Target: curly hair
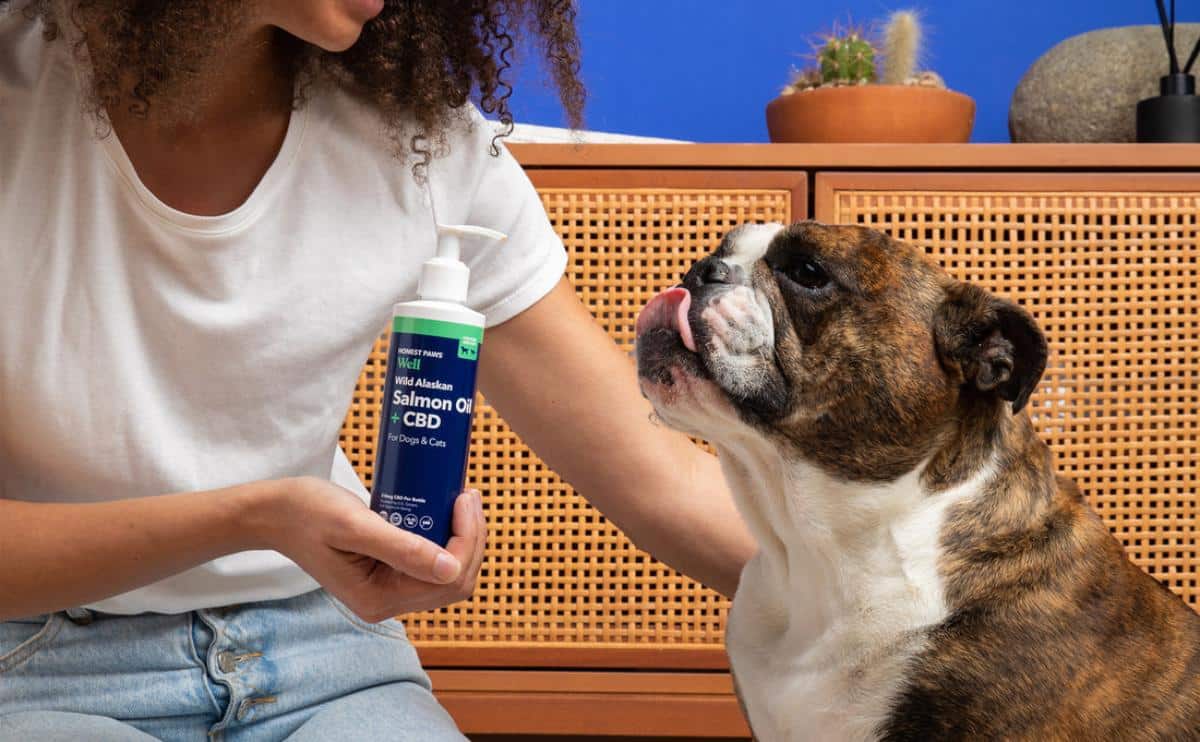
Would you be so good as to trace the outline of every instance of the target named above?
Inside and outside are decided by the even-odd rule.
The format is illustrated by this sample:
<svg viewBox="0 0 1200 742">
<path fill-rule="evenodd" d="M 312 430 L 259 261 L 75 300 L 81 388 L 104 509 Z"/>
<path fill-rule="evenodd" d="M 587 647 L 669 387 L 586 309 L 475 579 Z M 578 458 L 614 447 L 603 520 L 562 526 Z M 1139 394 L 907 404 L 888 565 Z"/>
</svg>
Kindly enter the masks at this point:
<svg viewBox="0 0 1200 742">
<path fill-rule="evenodd" d="M 576 10 L 573 0 L 386 0 L 383 12 L 366 24 L 358 41 L 345 52 L 328 52 L 280 32 L 277 47 L 281 70 L 297 81 L 297 106 L 313 83 L 325 78 L 359 96 L 378 110 L 395 143 L 396 153 L 418 152 L 427 164 L 430 156 L 445 151 L 447 128 L 464 115 L 464 106 L 475 93 L 482 111 L 498 118 L 504 128 L 493 141 L 512 132 L 512 116 L 507 103 L 513 90 L 508 79 L 515 44 L 529 34 L 536 38 L 571 128 L 580 128 L 586 93 L 579 77 L 580 46 L 575 25 Z M 42 16 L 47 39 L 57 38 L 67 22 L 77 30 L 76 55 L 90 61 L 89 109 L 103 122 L 106 110 L 123 105 L 134 115 L 146 118 L 152 106 L 161 106 L 166 117 L 186 109 L 195 96 L 170 95 L 204 79 L 204 73 L 220 56 L 222 45 L 246 13 L 245 3 L 228 0 L 29 0 L 22 6 L 27 14 Z M 1 11 L 10 0 L 0 0 Z"/>
</svg>

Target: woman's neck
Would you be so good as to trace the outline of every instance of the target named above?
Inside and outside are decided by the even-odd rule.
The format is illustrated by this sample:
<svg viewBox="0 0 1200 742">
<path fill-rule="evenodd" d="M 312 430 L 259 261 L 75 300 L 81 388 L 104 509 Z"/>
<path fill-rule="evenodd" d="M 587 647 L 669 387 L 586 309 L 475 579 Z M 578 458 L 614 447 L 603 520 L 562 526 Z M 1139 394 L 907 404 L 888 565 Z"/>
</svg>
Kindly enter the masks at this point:
<svg viewBox="0 0 1200 742">
<path fill-rule="evenodd" d="M 125 104 L 106 111 L 113 129 L 143 184 L 165 204 L 184 212 L 199 215 L 219 215 L 235 209 L 248 198 L 274 160 L 286 135 L 293 99 L 293 83 L 290 73 L 280 61 L 278 30 L 266 25 L 222 47 L 219 65 L 175 94 L 190 96 L 186 116 L 156 116 L 153 98 L 145 116 L 134 115 Z M 137 80 L 126 80 L 126 94 L 131 93 Z"/>
</svg>

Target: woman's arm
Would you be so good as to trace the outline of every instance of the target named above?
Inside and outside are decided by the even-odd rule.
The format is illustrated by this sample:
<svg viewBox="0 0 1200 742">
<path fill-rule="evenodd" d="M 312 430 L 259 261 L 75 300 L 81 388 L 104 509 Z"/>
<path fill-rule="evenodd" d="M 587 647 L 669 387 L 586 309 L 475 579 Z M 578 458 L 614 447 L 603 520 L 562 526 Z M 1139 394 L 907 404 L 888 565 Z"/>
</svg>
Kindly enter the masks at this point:
<svg viewBox="0 0 1200 742">
<path fill-rule="evenodd" d="M 436 607 L 467 597 L 471 593 L 482 555 L 485 528 L 475 492 L 459 497 L 454 515 L 454 536 L 445 550 L 425 539 L 387 524 L 351 493 L 324 480 L 301 478 L 251 483 L 217 490 L 85 504 L 32 503 L 0 499 L 0 620 L 43 613 L 85 604 L 146 585 L 224 554 L 259 548 L 275 549 L 287 555 L 364 619 L 376 621 L 404 612 Z"/>
<path fill-rule="evenodd" d="M 743 566 L 757 548 L 736 511 L 715 458 L 694 445 L 688 438 L 650 421 L 651 406 L 640 396 L 634 366 L 593 320 L 564 278 L 546 297 L 520 315 L 487 331 L 480 373 L 482 391 L 515 430 L 548 463 L 643 548 L 665 562 L 726 595 L 733 595 Z"/>
</svg>

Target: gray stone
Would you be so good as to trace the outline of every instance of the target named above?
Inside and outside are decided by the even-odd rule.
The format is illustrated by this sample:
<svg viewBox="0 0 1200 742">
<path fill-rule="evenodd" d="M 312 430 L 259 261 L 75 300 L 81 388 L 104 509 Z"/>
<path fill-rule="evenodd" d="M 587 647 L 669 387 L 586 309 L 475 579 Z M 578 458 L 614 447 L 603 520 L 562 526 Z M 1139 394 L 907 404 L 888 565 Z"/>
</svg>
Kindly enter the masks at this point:
<svg viewBox="0 0 1200 742">
<path fill-rule="evenodd" d="M 1159 78 L 1168 72 L 1169 63 L 1160 25 L 1144 25 L 1098 30 L 1069 38 L 1057 44 L 1036 61 L 1025 74 L 1014 92 L 1009 114 L 1010 138 L 1015 142 L 1135 142 L 1135 108 L 1139 100 L 1159 95 Z M 1200 33 L 1200 22 L 1176 25 L 1176 50 L 1182 65 Z M 1196 75 L 1200 66 L 1199 60 L 1191 72 Z"/>
</svg>

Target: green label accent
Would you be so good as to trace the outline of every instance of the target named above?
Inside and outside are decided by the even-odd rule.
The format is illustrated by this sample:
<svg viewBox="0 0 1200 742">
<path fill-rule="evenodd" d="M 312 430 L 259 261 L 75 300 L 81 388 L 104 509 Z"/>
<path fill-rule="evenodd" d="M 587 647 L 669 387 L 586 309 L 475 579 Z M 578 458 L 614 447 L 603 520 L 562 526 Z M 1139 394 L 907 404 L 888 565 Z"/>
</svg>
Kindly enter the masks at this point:
<svg viewBox="0 0 1200 742">
<path fill-rule="evenodd" d="M 441 337 L 459 341 L 459 358 L 477 359 L 483 335 L 483 327 L 443 321 L 408 317 L 393 317 L 393 332 Z"/>
<path fill-rule="evenodd" d="M 459 341 L 458 350 L 458 356 L 460 359 L 473 360 L 477 360 L 478 356 L 479 340 L 473 337 L 461 337 Z"/>
</svg>

